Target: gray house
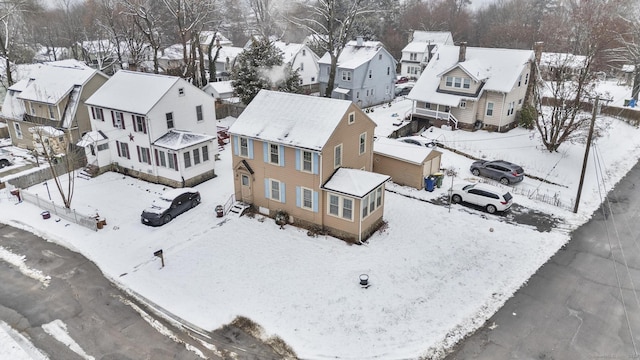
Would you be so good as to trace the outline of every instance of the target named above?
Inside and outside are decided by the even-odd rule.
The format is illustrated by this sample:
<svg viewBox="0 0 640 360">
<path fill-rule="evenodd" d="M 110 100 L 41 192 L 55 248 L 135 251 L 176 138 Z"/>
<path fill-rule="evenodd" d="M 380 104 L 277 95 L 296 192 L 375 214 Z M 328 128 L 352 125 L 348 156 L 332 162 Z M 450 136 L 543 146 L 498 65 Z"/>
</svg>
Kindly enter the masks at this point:
<svg viewBox="0 0 640 360">
<path fill-rule="evenodd" d="M 332 98 L 349 100 L 362 108 L 390 101 L 394 98 L 396 61 L 393 57 L 383 46 L 381 42 L 375 41 L 363 41 L 361 37 L 354 41 L 350 41 L 345 48 L 338 59 Z M 318 77 L 320 93 L 324 94 L 328 84 L 331 61 L 327 52 L 318 62 L 319 66 L 319 73 Z"/>
</svg>

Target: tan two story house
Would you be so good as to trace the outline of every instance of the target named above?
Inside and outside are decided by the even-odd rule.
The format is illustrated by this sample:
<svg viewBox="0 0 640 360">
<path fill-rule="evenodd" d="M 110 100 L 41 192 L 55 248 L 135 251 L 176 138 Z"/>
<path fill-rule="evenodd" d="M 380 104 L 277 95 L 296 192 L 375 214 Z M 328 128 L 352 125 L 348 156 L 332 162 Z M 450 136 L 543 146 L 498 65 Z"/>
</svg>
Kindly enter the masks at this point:
<svg viewBox="0 0 640 360">
<path fill-rule="evenodd" d="M 411 119 L 424 119 L 431 125 L 447 125 L 453 128 L 471 129 L 484 129 L 503 132 L 517 126 L 516 115 L 526 100 L 530 86 L 532 66 L 535 60 L 534 51 L 509 49 L 468 47 L 463 43 L 458 46 L 443 45 L 439 46 L 412 90 L 407 97 L 413 101 L 411 112 Z"/>
<path fill-rule="evenodd" d="M 289 222 L 299 226 L 324 230 L 334 236 L 356 243 L 364 242 L 383 222 L 385 184 L 390 176 L 372 173 L 374 131 L 376 124 L 351 101 L 262 90 L 252 101 L 229 129 L 233 148 L 234 186 L 236 199 L 252 205 L 261 213 L 273 217 L 280 212 L 287 212 Z"/>
</svg>

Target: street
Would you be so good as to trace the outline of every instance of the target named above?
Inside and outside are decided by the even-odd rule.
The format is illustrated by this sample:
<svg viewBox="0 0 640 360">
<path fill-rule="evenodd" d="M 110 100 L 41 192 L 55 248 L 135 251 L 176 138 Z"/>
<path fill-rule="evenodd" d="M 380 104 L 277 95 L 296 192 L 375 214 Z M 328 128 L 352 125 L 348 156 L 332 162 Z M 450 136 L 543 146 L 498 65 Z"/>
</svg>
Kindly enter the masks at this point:
<svg viewBox="0 0 640 360">
<path fill-rule="evenodd" d="M 621 180 L 609 195 L 609 205 L 605 204 L 596 211 L 590 221 L 574 231 L 568 244 L 551 258 L 505 305 L 478 330 L 460 343 L 446 359 L 492 359 L 639 359 L 640 335 L 640 302 L 636 286 L 640 285 L 640 214 L 640 194 L 635 186 L 640 183 L 640 165 L 636 164 L 632 170 Z"/>
<path fill-rule="evenodd" d="M 28 337 L 32 343 L 51 359 L 119 359 L 214 359 L 231 358 L 233 353 L 237 359 L 277 359 L 282 358 L 266 346 L 236 327 L 229 325 L 213 332 L 199 333 L 189 330 L 190 336 L 180 327 L 155 315 L 145 306 L 112 284 L 93 263 L 79 254 L 44 240 L 30 233 L 5 225 L 0 225 L 0 247 L 13 253 L 26 256 L 26 265 L 52 278 L 45 283 L 26 275 L 10 263 L 0 260 L 0 320 Z M 52 335 L 51 327 L 57 324 L 65 324 L 68 335 L 78 346 L 69 346 Z"/>
</svg>

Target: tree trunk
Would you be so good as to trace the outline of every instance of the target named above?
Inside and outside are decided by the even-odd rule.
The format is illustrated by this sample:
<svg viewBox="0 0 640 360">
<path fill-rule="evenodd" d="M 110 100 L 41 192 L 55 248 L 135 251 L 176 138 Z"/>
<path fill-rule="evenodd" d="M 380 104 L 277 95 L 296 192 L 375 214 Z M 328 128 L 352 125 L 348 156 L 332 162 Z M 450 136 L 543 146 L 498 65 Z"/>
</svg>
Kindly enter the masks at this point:
<svg viewBox="0 0 640 360">
<path fill-rule="evenodd" d="M 329 78 L 327 83 L 327 87 L 325 90 L 325 97 L 331 98 L 333 90 L 335 86 L 335 82 L 337 63 L 337 56 L 331 52 L 330 53 L 331 62 L 330 69 Z"/>
</svg>

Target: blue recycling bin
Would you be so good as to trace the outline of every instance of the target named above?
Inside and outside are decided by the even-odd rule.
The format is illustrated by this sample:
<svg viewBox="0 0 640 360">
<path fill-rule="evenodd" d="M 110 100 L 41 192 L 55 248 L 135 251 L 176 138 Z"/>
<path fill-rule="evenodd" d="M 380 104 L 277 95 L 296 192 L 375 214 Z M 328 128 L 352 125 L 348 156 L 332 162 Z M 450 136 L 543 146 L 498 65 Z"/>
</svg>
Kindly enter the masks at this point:
<svg viewBox="0 0 640 360">
<path fill-rule="evenodd" d="M 432 176 L 428 176 L 430 177 L 425 177 L 424 182 L 425 180 L 425 190 L 431 192 L 433 191 L 436 183 L 436 178 Z"/>
</svg>

